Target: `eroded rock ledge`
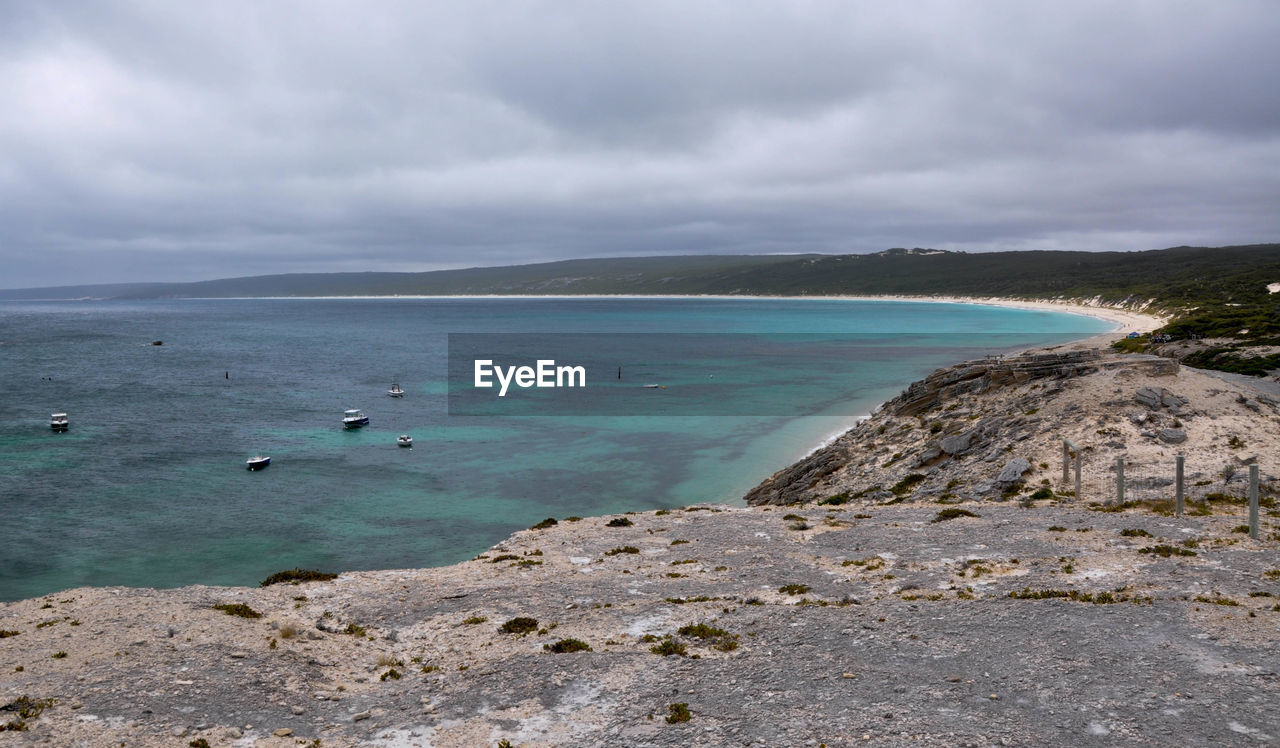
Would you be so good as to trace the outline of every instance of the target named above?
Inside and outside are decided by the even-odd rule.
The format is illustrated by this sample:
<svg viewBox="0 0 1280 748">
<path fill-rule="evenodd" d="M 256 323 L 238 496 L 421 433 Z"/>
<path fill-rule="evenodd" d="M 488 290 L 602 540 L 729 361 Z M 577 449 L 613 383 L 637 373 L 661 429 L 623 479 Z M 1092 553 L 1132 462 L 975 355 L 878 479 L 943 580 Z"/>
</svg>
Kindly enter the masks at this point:
<svg viewBox="0 0 1280 748">
<path fill-rule="evenodd" d="M 1218 745 L 1280 737 L 1280 654 L 1274 645 L 1280 618 L 1280 570 L 1272 516 L 1260 542 L 1234 532 L 1235 512 L 1175 519 L 1143 512 L 1111 513 L 1041 502 L 1029 510 L 1012 503 L 946 506 L 911 504 L 866 509 L 841 506 L 788 509 L 705 507 L 567 522 L 519 533 L 470 562 L 437 569 L 345 573 L 332 581 L 258 588 L 78 589 L 0 606 L 0 707 L 18 702 L 49 704 L 35 717 L 0 710 L 0 725 L 21 719 L 26 732 L 0 732 L 0 744 L 76 746 L 300 746 L 492 746 L 498 744 L 554 746 L 820 745 L 1078 745 L 1097 740 Z M 687 705 L 691 721 L 667 723 L 673 703 Z M 215 606 L 259 614 L 262 618 L 232 616 Z"/>
<path fill-rule="evenodd" d="M 913 500 L 951 502 L 1016 498 L 1044 489 L 1065 497 L 1074 487 L 1061 481 L 1062 441 L 1068 439 L 1084 451 L 1085 500 L 1104 500 L 1114 494 L 1115 459 L 1123 457 L 1133 487 L 1172 482 L 1174 449 L 1186 454 L 1191 482 L 1200 482 L 1200 493 L 1239 492 L 1243 471 L 1221 475 L 1230 464 L 1241 467 L 1262 452 L 1280 445 L 1280 425 L 1276 401 L 1168 359 L 1085 350 L 1041 353 L 967 361 L 929 374 L 831 444 L 771 476 L 744 497 L 750 505 L 782 505 L 811 502 L 878 504 Z"/>
</svg>

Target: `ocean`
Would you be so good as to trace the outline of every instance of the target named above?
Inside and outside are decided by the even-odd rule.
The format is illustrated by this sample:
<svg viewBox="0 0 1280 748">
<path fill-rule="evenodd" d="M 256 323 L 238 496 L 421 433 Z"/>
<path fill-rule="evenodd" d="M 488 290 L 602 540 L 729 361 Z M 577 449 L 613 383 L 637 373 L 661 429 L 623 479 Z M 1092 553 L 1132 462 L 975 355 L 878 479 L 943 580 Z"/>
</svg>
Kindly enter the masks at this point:
<svg viewBox="0 0 1280 748">
<path fill-rule="evenodd" d="M 714 501 L 735 502 L 759 481 L 808 452 L 932 369 L 968 357 L 1083 337 L 1109 329 L 1109 323 L 1079 315 L 975 305 L 851 300 L 673 298 L 382 298 L 30 302 L 0 302 L 0 514 L 6 521 L 0 552 L 0 600 L 22 599 L 82 585 L 253 585 L 273 572 L 298 566 L 331 571 L 436 566 L 470 558 L 513 532 L 546 518 L 640 511 Z M 471 363 L 491 343 L 496 357 L 554 351 L 562 362 L 578 355 L 590 364 L 582 392 L 513 390 L 504 397 L 472 387 Z M 348 408 L 360 408 L 372 421 L 365 429 L 344 430 L 339 420 Z M 71 430 L 54 434 L 47 424 L 51 412 L 69 412 Z M 244 469 L 247 457 L 270 454 L 272 466 L 255 473 Z M 407 390 L 403 399 L 386 396 L 393 381 Z M 398 434 L 413 435 L 413 449 L 396 447 Z"/>
</svg>

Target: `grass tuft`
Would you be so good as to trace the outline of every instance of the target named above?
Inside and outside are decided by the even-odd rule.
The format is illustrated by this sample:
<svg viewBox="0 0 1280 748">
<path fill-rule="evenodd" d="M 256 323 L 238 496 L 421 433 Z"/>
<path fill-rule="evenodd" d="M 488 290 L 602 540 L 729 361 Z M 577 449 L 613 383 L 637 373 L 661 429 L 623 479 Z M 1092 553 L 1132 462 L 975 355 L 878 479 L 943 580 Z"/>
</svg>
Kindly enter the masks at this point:
<svg viewBox="0 0 1280 748">
<path fill-rule="evenodd" d="M 274 584 L 283 583 L 297 584 L 305 582 L 324 581 L 330 581 L 337 578 L 339 574 L 322 572 L 315 570 L 296 568 L 295 569 L 274 573 L 260 583 L 260 587 L 266 587 Z"/>
<path fill-rule="evenodd" d="M 227 614 L 248 619 L 258 619 L 264 616 L 244 603 L 227 604 L 219 604 L 211 606 L 214 610 L 219 610 Z"/>
</svg>

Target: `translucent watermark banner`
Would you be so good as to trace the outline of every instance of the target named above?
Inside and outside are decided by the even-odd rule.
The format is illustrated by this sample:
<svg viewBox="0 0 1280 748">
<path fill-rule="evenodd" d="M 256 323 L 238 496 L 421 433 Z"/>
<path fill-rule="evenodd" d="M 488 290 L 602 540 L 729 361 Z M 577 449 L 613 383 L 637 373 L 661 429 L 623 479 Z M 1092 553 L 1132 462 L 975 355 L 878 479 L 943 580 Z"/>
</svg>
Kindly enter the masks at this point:
<svg viewBox="0 0 1280 748">
<path fill-rule="evenodd" d="M 1085 337 L 1087 333 L 808 334 L 774 333 L 454 333 L 448 335 L 448 407 L 450 416 L 765 416 L 862 415 L 870 398 L 882 400 L 934 369 L 968 359 L 998 356 L 1033 346 L 1048 345 Z"/>
</svg>

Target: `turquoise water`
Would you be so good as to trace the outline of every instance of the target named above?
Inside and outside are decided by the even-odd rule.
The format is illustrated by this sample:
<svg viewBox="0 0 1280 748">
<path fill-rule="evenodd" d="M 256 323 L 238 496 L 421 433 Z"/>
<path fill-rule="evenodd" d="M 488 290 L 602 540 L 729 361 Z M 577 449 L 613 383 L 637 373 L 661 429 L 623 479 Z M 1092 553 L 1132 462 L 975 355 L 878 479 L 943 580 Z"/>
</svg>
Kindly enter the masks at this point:
<svg viewBox="0 0 1280 748">
<path fill-rule="evenodd" d="M 460 561 L 542 518 L 663 508 L 703 501 L 731 501 L 927 371 L 965 356 L 1073 338 L 1108 329 L 1105 322 L 1072 315 L 971 305 L 810 300 L 639 299 L 284 299 L 0 304 L 0 507 L 8 529 L 0 550 L 0 599 L 19 599 L 80 585 L 254 584 L 272 572 L 297 566 L 335 570 L 432 566 Z M 552 416 L 467 415 L 451 411 L 447 338 L 460 333 L 522 333 L 532 341 L 554 333 L 609 333 L 625 380 L 608 382 L 619 396 L 635 398 L 649 379 L 668 384 L 651 412 L 715 412 L 721 415 L 594 415 L 571 408 Z M 701 352 L 656 333 L 716 334 L 718 343 Z M 372 421 L 365 429 L 344 432 L 339 421 L 345 408 L 362 408 Z M 73 428 L 61 435 L 47 429 L 49 412 L 69 411 Z M 243 461 L 257 452 L 273 456 L 271 468 L 250 474 Z M 392 381 L 409 391 L 403 400 L 384 395 Z M 396 447 L 400 432 L 414 435 L 414 449 Z"/>
</svg>

